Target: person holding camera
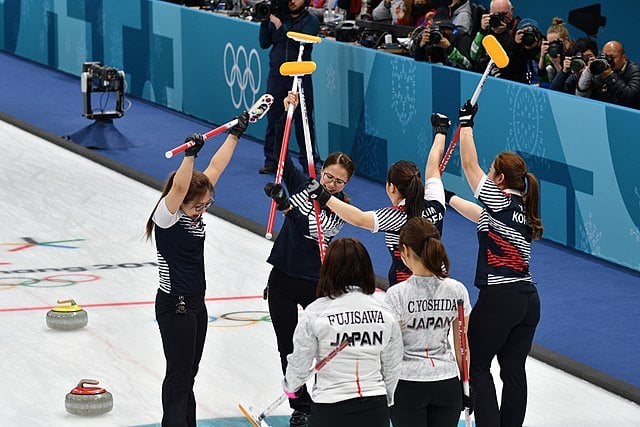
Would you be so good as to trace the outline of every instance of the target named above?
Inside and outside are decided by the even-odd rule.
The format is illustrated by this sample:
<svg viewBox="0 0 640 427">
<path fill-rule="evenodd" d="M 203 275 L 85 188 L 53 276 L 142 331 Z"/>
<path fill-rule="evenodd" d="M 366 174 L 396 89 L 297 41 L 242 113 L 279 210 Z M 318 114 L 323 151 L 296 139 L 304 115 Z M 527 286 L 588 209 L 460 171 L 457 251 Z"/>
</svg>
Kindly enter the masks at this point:
<svg viewBox="0 0 640 427">
<path fill-rule="evenodd" d="M 588 37 L 584 37 L 574 41 L 570 49 L 564 57 L 561 70 L 557 72 L 550 85 L 550 89 L 570 94 L 575 94 L 578 80 L 583 72 L 586 68 L 588 63 L 592 61 L 598 54 L 598 47 L 596 41 Z"/>
<path fill-rule="evenodd" d="M 483 72 L 491 59 L 482 45 L 483 38 L 487 35 L 493 35 L 498 41 L 506 52 L 508 52 L 513 41 L 513 37 L 512 32 L 517 24 L 518 18 L 514 18 L 514 10 L 510 0 L 491 0 L 489 13 L 482 15 L 479 31 L 474 36 L 470 49 L 470 60 L 475 64 L 474 71 Z M 494 77 L 501 77 L 501 74 L 507 72 L 509 67 L 502 70 L 494 66 L 491 72 Z"/>
<path fill-rule="evenodd" d="M 281 75 L 279 69 L 284 62 L 294 61 L 298 60 L 299 43 L 287 37 L 286 33 L 290 31 L 313 35 L 317 35 L 319 31 L 319 22 L 317 17 L 308 13 L 309 0 L 273 0 L 269 15 L 260 23 L 259 41 L 261 48 L 266 49 L 271 47 L 269 58 L 269 74 L 267 82 L 267 92 L 277 99 L 285 99 L 292 87 L 293 77 Z M 268 121 L 265 135 L 264 156 L 264 166 L 258 170 L 260 174 L 275 174 L 277 166 L 277 158 L 274 152 L 275 124 L 280 118 L 284 110 L 282 105 L 274 102 L 267 114 Z M 314 163 L 319 165 L 320 161 L 317 151 L 315 138 L 313 89 L 311 75 L 304 75 L 302 79 L 302 86 L 304 91 Z M 302 116 L 299 108 L 294 114 L 295 133 L 299 148 L 299 161 L 305 172 L 307 168 L 307 155 L 305 145 Z M 304 47 L 303 61 L 311 61 L 312 44 L 308 44 Z"/>
<path fill-rule="evenodd" d="M 513 42 L 507 52 L 509 59 L 509 64 L 501 77 L 514 81 L 532 85 L 539 85 L 539 73 L 538 69 L 540 50 L 543 40 L 543 36 L 536 21 L 532 19 L 523 19 L 518 23 Z"/>
<path fill-rule="evenodd" d="M 608 42 L 603 46 L 601 54 L 590 62 L 580 77 L 576 90 L 576 95 L 637 109 L 640 109 L 640 65 L 627 59 L 622 42 L 613 40 Z"/>
<path fill-rule="evenodd" d="M 572 43 L 567 29 L 562 20 L 556 16 L 553 20 L 552 25 L 547 29 L 546 40 L 542 40 L 540 51 L 540 57 L 538 67 L 538 77 L 541 87 L 548 88 L 558 72 L 562 71 L 565 54 L 570 50 Z"/>
<path fill-rule="evenodd" d="M 412 53 L 415 60 L 441 64 L 467 70 L 471 69 L 472 65 L 469 55 L 471 43 L 471 38 L 468 33 L 457 29 L 448 16 L 437 15 L 433 17 L 432 25 L 424 27 L 418 39 L 414 44 Z"/>
</svg>

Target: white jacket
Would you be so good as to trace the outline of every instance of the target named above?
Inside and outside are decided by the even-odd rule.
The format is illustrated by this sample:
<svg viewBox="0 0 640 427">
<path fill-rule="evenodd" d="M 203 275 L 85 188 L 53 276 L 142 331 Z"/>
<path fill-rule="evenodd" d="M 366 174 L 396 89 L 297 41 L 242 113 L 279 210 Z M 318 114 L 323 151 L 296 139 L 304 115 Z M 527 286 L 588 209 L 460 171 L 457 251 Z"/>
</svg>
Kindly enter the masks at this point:
<svg viewBox="0 0 640 427">
<path fill-rule="evenodd" d="M 293 339 L 294 351 L 289 355 L 284 384 L 287 390 L 296 390 L 306 382 L 311 367 L 334 349 L 345 339 L 352 340 L 351 344 L 339 353 L 317 373 L 312 392 L 312 400 L 317 403 L 333 403 L 360 397 L 386 395 L 389 405 L 393 405 L 393 396 L 398 380 L 399 371 L 403 353 L 402 340 L 399 324 L 383 302 L 378 300 L 372 295 L 365 295 L 358 286 L 349 287 L 349 292 L 335 299 L 326 297 L 320 298 L 308 306 L 302 315 L 295 330 Z"/>
<path fill-rule="evenodd" d="M 469 315 L 471 310 L 468 291 L 464 285 L 458 281 L 450 278 L 440 279 L 436 277 L 412 276 L 408 279 L 388 289 L 385 301 L 393 314 L 400 321 L 403 337 L 404 355 L 399 379 L 418 382 L 438 381 L 456 377 L 458 373 L 455 351 L 451 346 L 448 336 L 453 324 L 457 318 L 457 300 L 462 299 L 465 317 Z"/>
</svg>

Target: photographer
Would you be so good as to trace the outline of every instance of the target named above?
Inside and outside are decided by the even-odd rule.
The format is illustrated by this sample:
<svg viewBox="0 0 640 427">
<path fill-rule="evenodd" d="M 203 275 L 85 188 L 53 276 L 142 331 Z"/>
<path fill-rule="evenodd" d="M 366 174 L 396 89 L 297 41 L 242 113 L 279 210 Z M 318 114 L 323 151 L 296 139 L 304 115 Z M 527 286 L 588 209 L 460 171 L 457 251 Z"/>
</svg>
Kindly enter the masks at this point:
<svg viewBox="0 0 640 427">
<path fill-rule="evenodd" d="M 576 40 L 565 56 L 563 61 L 562 68 L 555 76 L 550 85 L 550 89 L 574 95 L 577 87 L 578 80 L 590 61 L 592 61 L 598 54 L 598 49 L 596 41 L 588 37 L 584 37 Z"/>
<path fill-rule="evenodd" d="M 491 59 L 482 46 L 482 41 L 485 36 L 490 35 L 494 35 L 505 51 L 508 52 L 513 41 L 512 32 L 518 20 L 514 18 L 514 10 L 509 0 L 491 0 L 489 14 L 483 14 L 481 19 L 480 30 L 476 33 L 471 45 L 470 52 L 470 59 L 475 64 L 474 71 L 483 72 Z M 509 67 L 503 70 L 494 67 L 491 74 L 499 78 L 503 72 L 507 71 Z"/>
<path fill-rule="evenodd" d="M 417 35 L 418 38 L 414 41 L 413 50 L 412 54 L 417 61 L 425 61 L 433 63 L 437 63 L 467 70 L 471 69 L 472 64 L 469 58 L 469 53 L 471 42 L 471 38 L 468 33 L 457 29 L 452 22 L 447 16 L 440 16 L 436 15 L 433 20 L 432 25 L 424 27 Z"/>
<path fill-rule="evenodd" d="M 604 45 L 601 55 L 589 62 L 587 67 L 580 77 L 576 90 L 576 95 L 633 108 L 640 109 L 640 65 L 628 60 L 621 42 L 615 41 L 609 41 Z"/>
<path fill-rule="evenodd" d="M 536 21 L 532 19 L 523 19 L 518 24 L 514 39 L 514 41 L 507 52 L 509 57 L 509 65 L 502 77 L 506 79 L 531 85 L 539 85 L 538 74 L 538 69 L 540 50 L 543 38 L 542 34 Z"/>
<path fill-rule="evenodd" d="M 540 57 L 538 67 L 538 76 L 541 87 L 550 87 L 551 82 L 562 69 L 566 51 L 568 52 L 572 44 L 568 31 L 561 18 L 555 17 L 552 24 L 547 31 L 546 40 L 543 40 L 540 49 Z"/>
<path fill-rule="evenodd" d="M 309 0 L 289 0 L 287 4 L 284 0 L 272 0 L 270 14 L 260 23 L 259 41 L 261 48 L 266 49 L 271 47 L 267 85 L 267 92 L 277 99 L 285 99 L 292 87 L 293 77 L 282 76 L 278 70 L 283 62 L 297 61 L 300 43 L 287 37 L 286 33 L 291 31 L 313 35 L 317 35 L 319 30 L 319 23 L 318 18 L 308 13 Z M 258 171 L 262 174 L 272 174 L 276 173 L 277 155 L 274 151 L 275 125 L 284 112 L 282 103 L 274 103 L 267 114 L 268 120 L 265 137 L 264 156 L 264 166 Z M 317 165 L 320 161 L 317 153 L 313 112 L 314 108 L 312 80 L 310 75 L 302 76 L 302 82 L 305 98 L 314 161 Z M 294 114 L 295 133 L 299 148 L 299 161 L 304 171 L 307 172 L 307 156 L 304 141 L 303 123 L 300 108 Z M 311 61 L 312 44 L 308 44 L 304 47 L 303 61 Z"/>
</svg>

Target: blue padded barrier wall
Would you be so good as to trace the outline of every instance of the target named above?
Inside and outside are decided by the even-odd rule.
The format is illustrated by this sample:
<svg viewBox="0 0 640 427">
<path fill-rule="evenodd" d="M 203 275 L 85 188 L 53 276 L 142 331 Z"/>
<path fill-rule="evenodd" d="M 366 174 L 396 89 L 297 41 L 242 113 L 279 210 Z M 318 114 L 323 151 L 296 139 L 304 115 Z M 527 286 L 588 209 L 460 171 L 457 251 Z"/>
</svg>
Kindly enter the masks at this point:
<svg viewBox="0 0 640 427">
<path fill-rule="evenodd" d="M 250 105 L 266 88 L 269 52 L 258 47 L 259 25 L 159 1 L 124 2 L 113 0 L 0 0 L 0 49 L 79 76 L 82 62 L 99 61 L 126 71 L 127 93 L 215 123 L 225 122 Z M 640 145 L 634 140 L 640 132 L 640 112 L 550 91 L 490 78 L 479 99 L 480 110 L 475 131 L 481 166 L 487 169 L 496 153 L 505 149 L 520 152 L 541 182 L 545 238 L 640 271 L 640 183 L 634 170 L 640 162 Z M 471 95 L 481 75 L 417 62 L 412 59 L 327 40 L 314 47 L 313 59 L 318 65 L 314 77 L 318 146 L 322 157 L 339 148 L 354 155 L 360 174 L 383 182 L 388 165 L 400 159 L 409 159 L 424 165 L 432 136 L 428 115 L 437 110 L 455 118 L 458 106 Z M 446 186 L 466 197 L 472 196 L 461 174 L 458 154 L 453 155 L 444 176 Z M 262 139 L 265 123 L 250 127 L 250 134 Z"/>
</svg>

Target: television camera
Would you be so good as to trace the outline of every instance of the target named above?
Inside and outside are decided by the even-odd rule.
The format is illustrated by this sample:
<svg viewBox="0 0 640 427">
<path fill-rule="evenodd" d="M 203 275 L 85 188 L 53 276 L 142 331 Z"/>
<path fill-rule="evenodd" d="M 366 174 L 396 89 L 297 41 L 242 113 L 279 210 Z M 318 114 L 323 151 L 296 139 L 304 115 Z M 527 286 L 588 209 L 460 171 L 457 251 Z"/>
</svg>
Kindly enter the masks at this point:
<svg viewBox="0 0 640 427">
<path fill-rule="evenodd" d="M 124 95 L 125 85 L 124 81 L 125 75 L 123 71 L 118 71 L 115 67 L 106 66 L 99 62 L 86 62 L 82 64 L 81 84 L 81 88 L 83 95 L 83 116 L 95 120 L 109 120 L 115 118 L 121 118 L 124 114 Z M 107 111 L 105 103 L 101 102 L 101 107 L 97 109 L 92 108 L 92 98 L 91 94 L 96 92 L 104 94 L 105 93 L 116 92 L 116 97 L 114 110 Z"/>
</svg>

